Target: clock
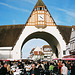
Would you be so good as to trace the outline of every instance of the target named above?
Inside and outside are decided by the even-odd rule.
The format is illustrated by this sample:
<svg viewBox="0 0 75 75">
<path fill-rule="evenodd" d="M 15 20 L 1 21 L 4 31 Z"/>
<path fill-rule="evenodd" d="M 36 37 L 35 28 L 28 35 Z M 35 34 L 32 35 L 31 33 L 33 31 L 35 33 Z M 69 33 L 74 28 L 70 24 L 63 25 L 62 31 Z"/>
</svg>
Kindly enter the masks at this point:
<svg viewBox="0 0 75 75">
<path fill-rule="evenodd" d="M 38 21 L 44 21 L 44 14 L 38 14 Z"/>
</svg>

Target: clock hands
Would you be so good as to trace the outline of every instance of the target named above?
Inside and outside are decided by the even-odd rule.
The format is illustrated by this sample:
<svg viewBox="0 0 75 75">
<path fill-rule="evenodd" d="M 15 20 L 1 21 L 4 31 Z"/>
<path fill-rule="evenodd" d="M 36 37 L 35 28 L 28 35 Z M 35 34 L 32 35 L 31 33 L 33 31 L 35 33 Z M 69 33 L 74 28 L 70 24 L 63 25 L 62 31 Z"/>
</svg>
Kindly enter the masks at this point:
<svg viewBox="0 0 75 75">
<path fill-rule="evenodd" d="M 40 18 L 44 19 L 43 18 L 43 17 L 40 16 Z"/>
</svg>

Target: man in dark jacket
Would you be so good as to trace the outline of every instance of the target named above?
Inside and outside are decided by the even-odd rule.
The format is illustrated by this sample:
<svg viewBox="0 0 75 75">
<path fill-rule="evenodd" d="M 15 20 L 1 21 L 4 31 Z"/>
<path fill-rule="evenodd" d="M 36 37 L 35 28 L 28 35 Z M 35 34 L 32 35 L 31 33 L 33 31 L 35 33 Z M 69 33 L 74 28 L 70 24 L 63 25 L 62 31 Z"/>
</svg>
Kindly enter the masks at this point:
<svg viewBox="0 0 75 75">
<path fill-rule="evenodd" d="M 30 71 L 30 75 L 40 75 L 39 69 L 35 68 L 35 64 L 32 64 L 32 69 Z"/>
<path fill-rule="evenodd" d="M 5 63 L 3 67 L 2 67 L 0 71 L 0 75 L 6 75 L 7 73 L 7 63 Z"/>
<path fill-rule="evenodd" d="M 66 65 L 68 69 L 68 75 L 70 75 L 71 66 L 71 62 L 69 60 L 67 64 L 68 65 Z"/>
<path fill-rule="evenodd" d="M 75 75 L 75 64 L 74 66 L 75 63 L 71 63 L 71 75 Z"/>
<path fill-rule="evenodd" d="M 22 69 L 22 66 L 20 62 L 18 64 L 19 69 Z"/>
<path fill-rule="evenodd" d="M 49 72 L 49 63 L 46 61 L 44 65 L 45 69 L 44 74 L 46 75 L 50 75 Z"/>
</svg>

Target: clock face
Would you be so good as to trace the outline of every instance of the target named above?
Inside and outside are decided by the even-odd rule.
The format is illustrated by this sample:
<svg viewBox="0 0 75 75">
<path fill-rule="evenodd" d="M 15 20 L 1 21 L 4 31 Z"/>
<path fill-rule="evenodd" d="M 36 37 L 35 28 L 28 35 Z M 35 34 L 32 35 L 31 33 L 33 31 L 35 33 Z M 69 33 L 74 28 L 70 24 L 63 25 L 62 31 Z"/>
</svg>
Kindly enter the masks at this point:
<svg viewBox="0 0 75 75">
<path fill-rule="evenodd" d="M 44 21 L 44 14 L 38 14 L 38 21 Z"/>
</svg>

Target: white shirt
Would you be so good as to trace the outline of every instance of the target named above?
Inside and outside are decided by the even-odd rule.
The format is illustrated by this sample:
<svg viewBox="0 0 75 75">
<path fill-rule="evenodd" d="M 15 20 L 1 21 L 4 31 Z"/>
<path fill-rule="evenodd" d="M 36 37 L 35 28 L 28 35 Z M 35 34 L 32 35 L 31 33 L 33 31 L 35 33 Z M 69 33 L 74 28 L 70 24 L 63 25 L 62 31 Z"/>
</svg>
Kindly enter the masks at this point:
<svg viewBox="0 0 75 75">
<path fill-rule="evenodd" d="M 25 65 L 26 71 L 30 71 L 31 67 L 31 65 Z"/>
<path fill-rule="evenodd" d="M 62 73 L 63 75 L 67 75 L 67 68 L 68 67 L 64 66 L 62 68 Z"/>
</svg>

